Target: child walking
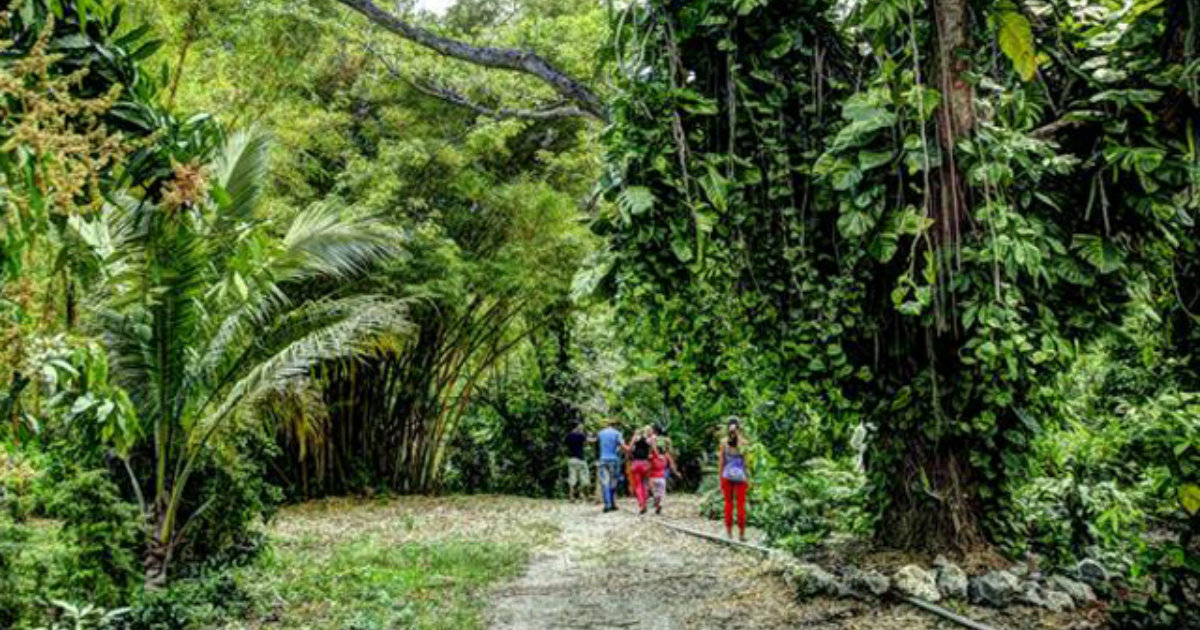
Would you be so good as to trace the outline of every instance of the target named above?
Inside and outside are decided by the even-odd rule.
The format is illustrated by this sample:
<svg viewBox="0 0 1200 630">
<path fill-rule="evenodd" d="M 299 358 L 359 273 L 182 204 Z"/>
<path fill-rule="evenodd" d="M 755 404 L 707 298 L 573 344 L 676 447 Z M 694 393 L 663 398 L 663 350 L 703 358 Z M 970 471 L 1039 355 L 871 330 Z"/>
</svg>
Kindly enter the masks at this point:
<svg viewBox="0 0 1200 630">
<path fill-rule="evenodd" d="M 682 478 L 671 454 L 663 444 L 659 443 L 653 447 L 651 454 L 649 475 L 655 514 L 661 514 L 662 506 L 666 493 L 668 471 L 675 471 L 676 476 Z"/>
</svg>

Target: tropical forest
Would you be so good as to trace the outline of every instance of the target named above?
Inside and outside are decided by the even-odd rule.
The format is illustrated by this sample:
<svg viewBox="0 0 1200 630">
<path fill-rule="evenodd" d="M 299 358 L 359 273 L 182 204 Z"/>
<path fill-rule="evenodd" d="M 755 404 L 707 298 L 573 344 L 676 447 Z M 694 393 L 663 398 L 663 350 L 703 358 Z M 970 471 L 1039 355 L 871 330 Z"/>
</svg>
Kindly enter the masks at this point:
<svg viewBox="0 0 1200 630">
<path fill-rule="evenodd" d="M 0 630 L 651 630 L 1200 629 L 1200 0 L 0 0 Z"/>
</svg>

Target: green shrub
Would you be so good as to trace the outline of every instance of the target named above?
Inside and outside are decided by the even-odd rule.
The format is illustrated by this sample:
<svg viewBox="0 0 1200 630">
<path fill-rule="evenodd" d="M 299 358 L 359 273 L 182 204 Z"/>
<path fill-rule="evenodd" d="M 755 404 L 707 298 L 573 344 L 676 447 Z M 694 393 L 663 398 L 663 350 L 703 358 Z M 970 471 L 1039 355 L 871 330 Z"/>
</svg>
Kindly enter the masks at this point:
<svg viewBox="0 0 1200 630">
<path fill-rule="evenodd" d="M 47 465 L 46 458 L 39 452 L 32 450 L 17 450 L 10 453 L 0 453 L 0 499 L 6 512 L 16 521 L 21 521 L 42 511 L 41 491 L 43 487 L 44 469 Z"/>
<path fill-rule="evenodd" d="M 227 620 L 245 617 L 251 610 L 252 600 L 229 572 L 213 571 L 200 573 L 197 577 L 174 580 L 168 588 L 143 591 L 135 601 L 127 614 L 121 618 L 120 630 L 186 630 L 192 628 L 211 628 Z"/>
<path fill-rule="evenodd" d="M 92 604 L 83 604 L 79 605 L 55 599 L 52 603 L 54 607 L 54 611 L 50 625 L 38 630 L 111 630 L 119 627 L 120 621 L 128 612 L 127 608 L 106 609 Z"/>
<path fill-rule="evenodd" d="M 14 522 L 6 510 L 0 510 L 0 628 L 10 628 L 15 625 L 21 613 L 22 603 L 18 586 L 17 561 L 29 536 L 25 528 Z"/>
<path fill-rule="evenodd" d="M 65 587 L 72 600 L 85 601 L 101 606 L 116 606 L 126 601 L 130 592 L 141 580 L 139 557 L 145 541 L 138 507 L 124 501 L 105 471 L 94 470 L 81 473 L 60 486 L 51 507 L 53 512 L 63 523 L 60 535 L 72 546 L 74 556 Z"/>
<path fill-rule="evenodd" d="M 871 529 L 871 518 L 867 506 L 866 479 L 850 459 L 836 460 L 818 458 L 807 461 L 796 475 L 766 466 L 757 477 L 757 503 L 752 511 L 758 514 L 757 520 L 773 545 L 798 554 L 839 536 L 850 537 L 869 536 Z"/>
<path fill-rule="evenodd" d="M 1008 550 L 1013 556 L 1028 551 L 1039 554 L 1053 567 L 1068 568 L 1086 555 L 1100 556 L 1111 568 L 1127 569 L 1130 565 L 1135 548 L 1150 524 L 1147 508 L 1155 499 L 1150 478 L 1141 483 L 1125 485 L 1112 480 L 1089 482 L 1068 475 L 1063 477 L 1034 477 L 1014 491 L 1014 520 L 1021 523 L 1029 538 L 1022 544 L 1009 546 Z"/>
<path fill-rule="evenodd" d="M 221 566 L 241 564 L 253 557 L 264 544 L 263 526 L 274 514 L 282 500 L 282 491 L 269 481 L 265 465 L 275 453 L 275 443 L 262 432 L 251 430 L 229 438 L 228 449 L 214 453 L 199 464 L 193 478 L 196 489 L 181 511 L 188 543 L 172 561 L 175 568 L 184 576 L 193 577 L 201 572 Z"/>
</svg>

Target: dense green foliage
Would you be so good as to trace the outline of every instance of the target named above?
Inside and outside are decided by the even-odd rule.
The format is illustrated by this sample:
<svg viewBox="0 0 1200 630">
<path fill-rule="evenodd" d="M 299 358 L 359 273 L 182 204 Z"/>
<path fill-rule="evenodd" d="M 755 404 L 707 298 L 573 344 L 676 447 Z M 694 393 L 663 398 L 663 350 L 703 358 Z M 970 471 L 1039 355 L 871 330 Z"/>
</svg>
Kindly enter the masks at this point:
<svg viewBox="0 0 1200 630">
<path fill-rule="evenodd" d="M 613 238 L 608 281 L 627 321 L 644 322 L 629 339 L 663 366 L 666 404 L 713 419 L 731 411 L 747 416 L 771 453 L 799 453 L 801 460 L 768 462 L 798 476 L 796 489 L 807 488 L 804 458 L 848 447 L 847 434 L 860 422 L 869 430 L 865 457 L 878 541 L 901 546 L 970 547 L 989 541 L 1019 552 L 1030 537 L 1059 563 L 1095 544 L 1130 551 L 1141 527 L 1168 529 L 1174 542 L 1144 552 L 1135 571 L 1167 572 L 1156 557 L 1171 557 L 1182 579 L 1195 580 L 1194 412 L 1187 389 L 1194 388 L 1192 288 L 1197 180 L 1196 15 L 1185 2 L 1069 3 L 870 2 L 843 8 L 832 3 L 749 1 L 632 5 L 622 19 L 617 62 L 623 88 L 609 142 L 615 206 L 598 227 Z M 1054 447 L 1073 439 L 1101 441 L 1114 451 L 1081 464 Z M 1099 382 L 1090 412 L 1081 413 L 1069 377 L 1074 369 Z M 1137 375 L 1138 385 L 1107 382 L 1107 371 Z M 1105 352 L 1103 340 L 1131 338 L 1120 353 Z M 1181 588 L 1166 579 L 1164 601 L 1180 598 Z M 1133 467 L 1121 476 L 1104 469 L 1117 461 Z"/>
<path fill-rule="evenodd" d="M 118 624 L 133 628 L 211 627 L 333 589 L 327 621 L 356 627 L 478 625 L 474 588 L 520 569 L 527 547 L 468 543 L 337 546 L 326 558 L 337 575 L 375 566 L 335 582 L 308 566 L 316 547 L 270 550 L 263 527 L 282 501 L 351 493 L 497 492 L 555 498 L 564 492 L 564 432 L 616 416 L 626 430 L 657 423 L 669 432 L 686 483 L 719 502 L 712 467 L 719 426 L 731 414 L 744 419 L 752 438 L 752 520 L 778 545 L 801 554 L 844 540 L 933 553 L 990 549 L 1058 571 L 1093 557 L 1115 574 L 1113 620 L 1123 627 L 1168 627 L 1200 624 L 1200 379 L 1197 375 L 1200 178 L 1200 11 L 1190 0 L 705 0 L 616 3 L 587 0 L 462 0 L 441 16 L 400 3 L 399 14 L 442 35 L 474 45 L 525 48 L 595 89 L 612 116 L 544 115 L 568 99 L 536 77 L 453 61 L 383 31 L 333 0 L 237 2 L 230 0 L 13 0 L 0 15 L 0 456 L 0 627 Z M 295 575 L 276 592 L 266 575 Z M 439 593 L 453 603 L 446 613 L 429 604 Z"/>
</svg>

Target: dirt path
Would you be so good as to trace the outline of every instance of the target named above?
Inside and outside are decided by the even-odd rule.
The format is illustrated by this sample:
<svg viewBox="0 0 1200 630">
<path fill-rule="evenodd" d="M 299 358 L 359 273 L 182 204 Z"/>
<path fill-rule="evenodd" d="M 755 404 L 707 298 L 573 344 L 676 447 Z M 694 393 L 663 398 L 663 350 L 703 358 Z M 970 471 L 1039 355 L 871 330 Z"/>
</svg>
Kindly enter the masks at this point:
<svg viewBox="0 0 1200 630">
<path fill-rule="evenodd" d="M 618 512 L 602 515 L 596 506 L 562 504 L 551 508 L 562 532 L 557 542 L 539 551 L 523 577 L 496 590 L 489 617 L 490 627 L 499 630 L 534 630 L 619 628 L 645 630 L 707 628 L 722 629 L 778 627 L 794 607 L 784 584 L 764 575 L 755 559 L 664 530 L 653 522 L 658 517 L 680 522 L 682 514 L 695 512 L 690 501 L 674 503 L 663 517 L 636 516 L 634 504 L 626 502 Z"/>
<path fill-rule="evenodd" d="M 720 524 L 698 518 L 694 497 L 676 497 L 664 516 L 636 516 L 632 502 L 624 503 L 618 513 L 602 514 L 597 506 L 545 502 L 539 516 L 557 524 L 562 534 L 548 544 L 541 545 L 524 576 L 493 589 L 487 620 L 491 630 L 593 630 L 612 629 L 657 630 L 817 629 L 826 630 L 920 630 L 961 628 L 953 623 L 901 603 L 824 598 L 797 601 L 779 577 L 769 572 L 760 557 L 668 530 L 656 524 L 657 518 L 715 534 L 722 533 Z M 1075 623 L 1066 618 L 1049 616 L 1036 609 L 1012 607 L 1006 613 L 972 606 L 951 604 L 957 611 L 998 628 L 1087 628 L 1093 625 Z"/>
<path fill-rule="evenodd" d="M 599 506 L 505 496 L 404 497 L 386 500 L 328 499 L 286 508 L 271 527 L 273 552 L 242 571 L 241 581 L 259 604 L 248 617 L 235 619 L 227 628 L 426 628 L 430 630 L 489 627 L 499 630 L 707 629 L 922 630 L 958 627 L 907 605 L 888 601 L 818 598 L 799 601 L 758 556 L 659 527 L 659 519 L 719 535 L 721 524 L 699 518 L 695 496 L 673 496 L 663 517 L 634 515 L 630 501 L 616 514 L 601 514 Z M 1000 630 L 1044 628 L 1090 630 L 1102 624 L 1101 610 L 1080 611 L 1073 616 L 1051 616 L 1041 610 L 1015 606 L 1001 611 L 952 602 L 945 605 Z M 511 564 L 481 569 L 477 562 L 494 562 L 505 553 L 512 555 Z M 514 577 L 498 583 L 492 570 Z M 879 558 L 870 568 L 890 571 Z"/>
</svg>

